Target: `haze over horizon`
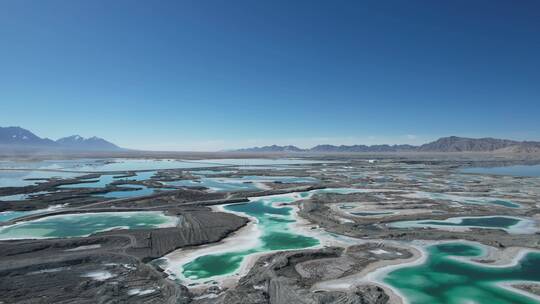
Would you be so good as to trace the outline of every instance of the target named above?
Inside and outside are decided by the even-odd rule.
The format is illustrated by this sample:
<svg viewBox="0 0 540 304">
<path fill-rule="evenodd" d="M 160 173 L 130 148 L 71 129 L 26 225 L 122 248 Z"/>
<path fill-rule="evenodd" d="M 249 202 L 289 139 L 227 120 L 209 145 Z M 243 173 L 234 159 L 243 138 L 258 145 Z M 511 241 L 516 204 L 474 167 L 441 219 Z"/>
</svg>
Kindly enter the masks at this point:
<svg viewBox="0 0 540 304">
<path fill-rule="evenodd" d="M 1 1 L 0 6 L 0 65 L 2 69 L 0 76 L 0 126 L 21 126 L 41 137 L 57 138 L 77 134 L 85 137 L 98 136 L 126 148 L 149 150 L 211 151 L 277 144 L 307 148 L 319 144 L 422 144 L 444 136 L 491 137 L 521 140 L 540 140 L 540 34 L 540 3 L 533 1 L 514 3 L 507 1 L 455 1 L 448 3 L 413 1 L 391 3 L 344 1 L 337 4 L 318 1 L 227 2 L 183 1 L 162 1 L 154 3 L 138 1 L 46 1 L 27 5 L 20 1 Z"/>
</svg>

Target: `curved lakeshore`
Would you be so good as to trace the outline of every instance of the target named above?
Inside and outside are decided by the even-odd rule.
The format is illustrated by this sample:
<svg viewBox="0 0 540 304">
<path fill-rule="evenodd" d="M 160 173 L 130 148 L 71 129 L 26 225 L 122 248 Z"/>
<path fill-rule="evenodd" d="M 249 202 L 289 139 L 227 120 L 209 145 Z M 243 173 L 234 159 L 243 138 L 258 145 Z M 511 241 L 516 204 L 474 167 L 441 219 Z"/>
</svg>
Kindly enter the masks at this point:
<svg viewBox="0 0 540 304">
<path fill-rule="evenodd" d="M 526 292 L 514 286 L 521 284 L 540 284 L 540 251 L 527 248 L 511 248 L 500 250 L 480 244 L 466 241 L 442 241 L 438 242 L 413 242 L 405 247 L 413 253 L 413 257 L 405 260 L 381 261 L 372 263 L 361 272 L 351 276 L 334 280 L 317 283 L 311 290 L 350 290 L 358 286 L 366 284 L 376 284 L 385 289 L 394 303 L 453 303 L 458 299 L 474 301 L 474 303 L 519 303 L 530 304 L 540 302 L 540 296 Z M 476 259 L 489 259 L 497 261 L 493 263 L 480 262 Z M 401 246 L 396 244 L 392 246 Z"/>
<path fill-rule="evenodd" d="M 178 224 L 178 217 L 166 216 L 163 212 L 157 211 L 146 211 L 132 212 L 118 212 L 80 213 L 57 215 L 53 215 L 29 221 L 23 221 L 12 225 L 0 227 L 0 240 L 42 239 L 49 238 L 59 238 L 82 237 L 89 236 L 96 233 L 108 231 L 114 229 L 140 229 L 173 227 Z"/>
<path fill-rule="evenodd" d="M 253 224 L 243 229 L 235 235 L 228 238 L 220 244 L 169 254 L 162 259 L 166 262 L 160 263 L 173 278 L 192 286 L 207 282 L 218 281 L 224 283 L 231 276 L 237 277 L 245 274 L 249 264 L 253 263 L 254 259 L 262 255 L 277 251 L 311 248 L 317 248 L 320 244 L 320 240 L 316 237 L 307 236 L 306 229 L 298 227 L 297 207 L 291 204 L 319 193 L 355 193 L 363 190 L 352 188 L 342 188 L 340 189 L 325 189 L 249 198 L 249 203 L 232 204 L 219 207 L 219 211 L 228 212 L 250 218 Z"/>
<path fill-rule="evenodd" d="M 75 178 L 45 180 L 37 185 L 20 188 L 5 188 L 0 191 L 3 196 L 20 195 L 22 200 L 1 202 L 0 226 L 32 233 L 16 239 L 10 234 L 2 243 L 0 271 L 11 278 L 0 283 L 8 289 L 18 286 L 23 288 L 21 292 L 6 292 L 6 302 L 17 302 L 18 296 L 27 301 L 37 294 L 32 286 L 60 297 L 64 295 L 41 285 L 46 282 L 67 288 L 66 297 L 79 298 L 78 290 L 64 281 L 83 282 L 93 294 L 103 294 L 103 288 L 118 282 L 120 299 L 130 303 L 158 303 L 179 301 L 192 304 L 223 303 L 310 303 L 416 303 L 418 295 L 424 295 L 429 285 L 415 283 L 414 290 L 399 283 L 427 272 L 433 255 L 431 251 L 440 240 L 466 240 L 479 243 L 453 241 L 486 248 L 481 255 L 459 257 L 440 253 L 439 260 L 453 266 L 440 276 L 436 268 L 429 271 L 435 279 L 429 281 L 453 292 L 459 285 L 446 286 L 436 278 L 452 276 L 451 271 L 463 267 L 484 270 L 499 269 L 495 281 L 486 283 L 504 299 L 524 296 L 513 302 L 527 303 L 531 293 L 540 294 L 540 286 L 511 267 L 527 262 L 524 247 L 539 248 L 537 241 L 539 184 L 537 179 L 490 176 L 456 173 L 455 162 L 417 164 L 406 160 L 379 159 L 375 161 L 351 160 L 345 165 L 336 163 L 295 166 L 237 166 L 92 173 Z M 157 222 L 145 226 L 143 219 L 125 222 L 118 220 L 101 220 L 93 214 L 140 212 L 155 211 L 181 219 L 174 227 L 164 228 Z M 81 218 L 86 216 L 93 217 L 92 221 L 75 229 L 57 218 Z M 440 303 L 452 303 L 456 301 L 437 294 Z M 462 276 L 460 281 L 473 280 L 479 272 L 471 272 L 470 277 Z M 417 223 L 410 227 L 391 227 L 402 222 Z M 21 255 L 30 266 L 14 263 Z M 461 300 L 466 301 L 468 292 L 460 291 Z M 150 166 L 154 161 L 130 163 Z M 57 227 L 69 229 L 74 233 L 65 234 Z M 148 280 L 148 272 L 156 275 Z"/>
<path fill-rule="evenodd" d="M 415 228 L 430 228 L 453 231 L 468 231 L 471 229 L 500 229 L 512 234 L 533 234 L 539 231 L 534 220 L 517 217 L 503 216 L 481 216 L 469 217 L 454 217 L 443 220 L 425 220 L 392 222 L 387 226 L 394 228 L 404 228 L 408 229 Z"/>
</svg>

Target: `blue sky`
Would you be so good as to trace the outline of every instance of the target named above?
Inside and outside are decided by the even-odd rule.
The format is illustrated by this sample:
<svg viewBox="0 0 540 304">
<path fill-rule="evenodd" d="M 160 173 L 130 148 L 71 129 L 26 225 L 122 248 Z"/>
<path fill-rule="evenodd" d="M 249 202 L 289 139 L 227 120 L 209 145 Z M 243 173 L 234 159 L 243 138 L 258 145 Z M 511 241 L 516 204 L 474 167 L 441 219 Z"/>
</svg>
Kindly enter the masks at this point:
<svg viewBox="0 0 540 304">
<path fill-rule="evenodd" d="M 540 141 L 540 2 L 536 1 L 293 1 L 55 1 L 4 0 L 0 2 L 0 126 L 18 125 L 30 129 L 38 135 L 55 139 L 64 135 L 101 136 L 125 147 L 160 150 L 213 150 L 270 144 L 296 144 L 302 147 L 323 143 L 341 144 L 420 143 L 446 135 L 505 137 Z"/>
</svg>

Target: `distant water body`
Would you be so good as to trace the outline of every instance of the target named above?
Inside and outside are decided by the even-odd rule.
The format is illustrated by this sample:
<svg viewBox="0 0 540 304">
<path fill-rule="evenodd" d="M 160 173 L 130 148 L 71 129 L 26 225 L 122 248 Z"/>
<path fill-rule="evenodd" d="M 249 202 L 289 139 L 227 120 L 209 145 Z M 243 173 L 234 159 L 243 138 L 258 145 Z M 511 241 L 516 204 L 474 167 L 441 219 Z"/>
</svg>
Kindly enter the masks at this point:
<svg viewBox="0 0 540 304">
<path fill-rule="evenodd" d="M 514 165 L 516 166 L 493 167 L 482 167 L 466 168 L 461 170 L 462 173 L 489 174 L 500 175 L 520 176 L 533 177 L 540 177 L 540 165 Z"/>
<path fill-rule="evenodd" d="M 0 168 L 5 169 L 63 170 L 77 172 L 104 172 L 150 170 L 179 169 L 191 169 L 212 167 L 233 166 L 278 166 L 299 165 L 312 164 L 331 163 L 334 161 L 326 161 L 306 159 L 294 159 L 290 158 L 284 159 L 259 159 L 255 158 L 249 159 L 214 159 L 192 160 L 160 159 L 123 159 L 119 158 L 115 159 L 89 159 L 67 160 L 48 160 L 32 162 L 0 161 Z"/>
</svg>

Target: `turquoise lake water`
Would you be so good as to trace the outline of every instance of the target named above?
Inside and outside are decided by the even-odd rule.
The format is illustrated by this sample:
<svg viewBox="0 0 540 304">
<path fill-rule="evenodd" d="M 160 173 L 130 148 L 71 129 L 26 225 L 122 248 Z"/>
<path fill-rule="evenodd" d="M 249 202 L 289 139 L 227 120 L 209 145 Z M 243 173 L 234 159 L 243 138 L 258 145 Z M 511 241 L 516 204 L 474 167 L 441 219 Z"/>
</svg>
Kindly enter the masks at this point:
<svg viewBox="0 0 540 304">
<path fill-rule="evenodd" d="M 438 228 L 442 229 L 454 227 L 474 228 L 495 229 L 503 229 L 510 233 L 515 233 L 530 234 L 538 231 L 534 221 L 528 219 L 524 219 L 505 216 L 483 216 L 479 217 L 455 217 L 444 220 L 428 220 L 406 221 L 400 221 L 388 224 L 390 227 L 399 228 Z"/>
<path fill-rule="evenodd" d="M 8 211 L 0 212 L 0 222 L 3 222 L 18 218 L 24 216 L 33 214 L 41 212 L 39 210 L 35 210 L 33 211 Z"/>
<path fill-rule="evenodd" d="M 58 210 L 65 206 L 63 205 L 54 205 L 47 208 L 27 211 L 6 211 L 0 212 L 0 222 L 3 222 L 18 218 L 29 215 L 43 213 Z"/>
<path fill-rule="evenodd" d="M 345 188 L 336 189 L 327 189 L 262 197 L 251 198 L 249 203 L 225 205 L 225 210 L 235 212 L 245 216 L 249 216 L 256 219 L 256 224 L 261 233 L 255 246 L 249 249 L 237 250 L 231 250 L 224 253 L 203 255 L 183 265 L 181 271 L 182 276 L 194 281 L 207 280 L 213 277 L 232 274 L 239 269 L 242 263 L 247 256 L 257 253 L 313 247 L 319 245 L 319 239 L 303 235 L 295 231 L 291 225 L 296 222 L 292 207 L 286 205 L 318 193 L 339 193 L 343 194 L 357 192 L 359 189 Z"/>
<path fill-rule="evenodd" d="M 28 171 L 6 170 L 0 170 L 0 188 L 5 187 L 22 187 L 26 186 L 35 185 L 38 183 L 43 182 L 50 178 L 59 178 L 64 179 L 78 177 L 84 174 L 78 173 L 63 172 L 43 171 Z M 27 180 L 29 179 L 43 179 L 41 180 Z"/>
<path fill-rule="evenodd" d="M 119 187 L 126 188 L 132 188 L 135 190 L 127 191 L 112 191 L 102 195 L 98 195 L 108 198 L 122 198 L 135 197 L 149 195 L 153 194 L 156 191 L 152 188 L 146 187 L 147 186 L 136 184 L 138 185 L 132 184 L 124 184 L 119 186 Z"/>
<path fill-rule="evenodd" d="M 259 227 L 262 227 L 262 234 L 259 245 L 253 248 L 246 250 L 228 252 L 221 254 L 215 254 L 202 256 L 183 266 L 183 273 L 185 277 L 192 279 L 205 279 L 234 272 L 240 267 L 241 263 L 246 256 L 259 252 L 313 247 L 319 244 L 318 240 L 314 238 L 301 235 L 293 232 L 286 225 L 295 222 L 291 214 L 292 207 L 277 207 L 272 204 L 276 202 L 291 202 L 294 200 L 275 197 L 273 198 L 263 198 L 244 204 L 229 205 L 225 208 L 231 211 L 240 212 L 256 218 L 258 222 Z"/>
<path fill-rule="evenodd" d="M 110 184 L 116 181 L 144 181 L 149 179 L 156 174 L 156 171 L 147 171 L 143 172 L 136 172 L 134 176 L 126 177 L 122 177 L 122 175 L 118 175 L 112 174 L 101 175 L 100 177 L 96 178 L 89 179 L 89 182 L 84 182 L 73 184 L 59 186 L 58 188 L 62 189 L 85 188 L 105 188 Z"/>
<path fill-rule="evenodd" d="M 0 162 L 0 168 L 48 169 L 54 169 L 87 172 L 128 171 L 153 170 L 170 169 L 183 169 L 212 167 L 231 166 L 262 166 L 310 164 L 327 163 L 332 161 L 325 161 L 298 159 L 210 159 L 197 160 L 150 159 L 88 159 L 66 160 L 50 160 L 31 162 L 18 162 L 6 161 Z"/>
<path fill-rule="evenodd" d="M 426 262 L 420 265 L 400 268 L 386 275 L 384 282 L 397 289 L 412 304 L 453 304 L 464 303 L 487 304 L 531 304 L 539 302 L 531 297 L 502 288 L 497 284 L 504 283 L 522 281 L 540 282 L 540 253 L 535 252 L 526 254 L 515 266 L 499 267 L 487 267 L 454 259 L 454 257 L 482 257 L 483 251 L 480 247 L 465 243 L 456 242 L 430 246 L 426 249 L 428 256 Z"/>
<path fill-rule="evenodd" d="M 536 177 L 540 177 L 540 165 L 516 165 L 514 166 L 492 167 L 484 167 L 466 168 L 459 171 L 465 173 L 485 174 L 504 175 L 517 176 Z"/>
<path fill-rule="evenodd" d="M 0 201 L 20 201 L 29 199 L 35 196 L 46 194 L 50 193 L 45 191 L 39 191 L 41 192 L 36 192 L 23 194 L 19 194 L 3 196 L 0 196 Z"/>
<path fill-rule="evenodd" d="M 487 217 L 467 218 L 463 218 L 457 223 L 446 221 L 421 221 L 420 224 L 432 225 L 453 226 L 465 226 L 478 227 L 501 228 L 508 228 L 520 222 L 519 219 L 500 216 L 498 217 Z"/>
<path fill-rule="evenodd" d="M 116 180 L 114 177 L 117 175 L 102 175 L 99 177 L 94 179 L 89 179 L 88 182 L 84 182 L 73 184 L 62 185 L 57 188 L 61 189 L 65 189 L 84 188 L 104 188 L 108 185 Z"/>
<path fill-rule="evenodd" d="M 115 212 L 72 214 L 51 216 L 40 219 L 18 223 L 10 226 L 0 227 L 0 240 L 13 239 L 63 238 L 88 236 L 95 233 L 109 230 L 114 228 L 131 229 L 138 229 L 164 227 L 174 226 L 177 222 L 177 218 L 165 215 L 161 212 L 147 211 L 149 212 Z"/>
<path fill-rule="evenodd" d="M 441 193 L 425 192 L 418 191 L 413 194 L 404 195 L 405 197 L 420 198 L 425 198 L 435 200 L 446 200 L 456 202 L 463 204 L 478 204 L 483 205 L 488 204 L 506 207 L 509 208 L 518 208 L 522 206 L 517 203 L 510 200 L 496 198 L 486 197 L 471 197 L 452 194 Z"/>
</svg>

